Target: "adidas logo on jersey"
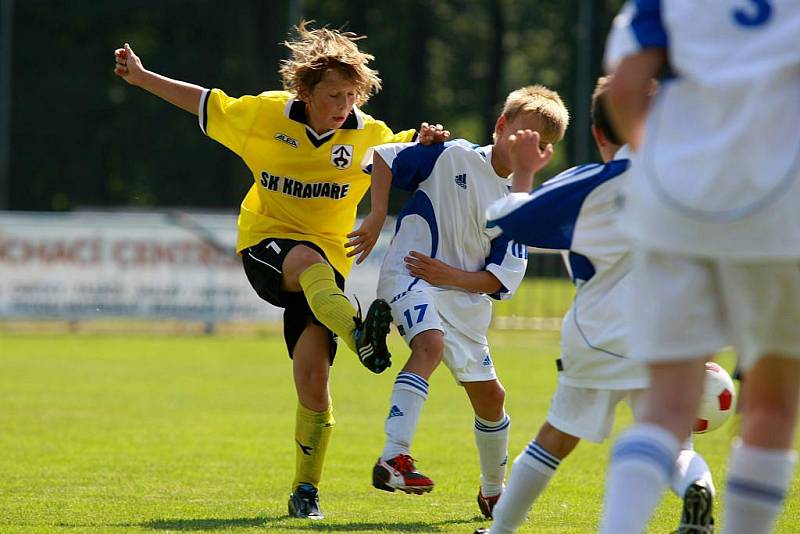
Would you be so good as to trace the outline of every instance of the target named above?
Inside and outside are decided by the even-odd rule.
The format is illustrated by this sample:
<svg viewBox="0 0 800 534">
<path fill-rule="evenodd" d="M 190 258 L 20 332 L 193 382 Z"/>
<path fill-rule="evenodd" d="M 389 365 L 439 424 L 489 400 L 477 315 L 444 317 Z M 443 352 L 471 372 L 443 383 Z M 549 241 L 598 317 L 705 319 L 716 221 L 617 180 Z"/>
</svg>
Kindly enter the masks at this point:
<svg viewBox="0 0 800 534">
<path fill-rule="evenodd" d="M 387 419 L 390 419 L 394 417 L 404 416 L 404 414 L 399 408 L 397 405 L 392 405 L 388 416 Z"/>
<path fill-rule="evenodd" d="M 492 366 L 493 364 L 492 359 L 491 361 L 490 355 L 486 355 L 482 363 L 482 366 Z"/>
<path fill-rule="evenodd" d="M 467 189 L 466 178 L 466 173 L 462 174 L 460 174 L 456 175 L 454 180 L 455 180 L 456 185 L 457 185 L 463 189 Z"/>
</svg>

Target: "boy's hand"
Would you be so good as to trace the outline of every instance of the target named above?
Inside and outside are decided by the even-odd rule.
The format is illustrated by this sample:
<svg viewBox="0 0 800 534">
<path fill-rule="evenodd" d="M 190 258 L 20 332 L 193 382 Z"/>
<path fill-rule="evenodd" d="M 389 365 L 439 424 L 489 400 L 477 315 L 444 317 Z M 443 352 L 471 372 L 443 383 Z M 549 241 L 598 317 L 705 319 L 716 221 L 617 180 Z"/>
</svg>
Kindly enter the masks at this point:
<svg viewBox="0 0 800 534">
<path fill-rule="evenodd" d="M 411 251 L 404 259 L 405 265 L 410 274 L 415 277 L 420 278 L 433 285 L 438 286 L 447 286 L 454 285 L 453 280 L 458 271 L 449 265 L 443 262 L 416 251 Z"/>
<path fill-rule="evenodd" d="M 510 146 L 509 153 L 511 169 L 513 176 L 511 187 L 511 192 L 529 192 L 532 188 L 534 174 L 548 164 L 553 154 L 552 144 L 547 144 L 543 149 L 540 145 L 541 141 L 538 132 L 527 129 L 520 130 L 509 136 L 508 141 Z"/>
<path fill-rule="evenodd" d="M 517 173 L 532 174 L 542 169 L 551 160 L 553 153 L 553 148 L 552 144 L 547 144 L 543 149 L 540 145 L 540 136 L 538 132 L 527 129 L 525 130 L 519 130 L 508 138 L 510 149 L 511 170 L 516 175 Z"/>
<path fill-rule="evenodd" d="M 114 54 L 116 64 L 114 73 L 122 78 L 128 83 L 132 85 L 137 85 L 144 71 L 140 58 L 133 52 L 128 43 L 125 43 L 123 48 L 116 49 Z"/>
<path fill-rule="evenodd" d="M 355 262 L 358 264 L 362 263 L 369 255 L 377 241 L 386 218 L 372 211 L 362 222 L 359 228 L 347 235 L 350 240 L 345 245 L 346 248 L 356 247 L 347 252 L 347 257 L 359 255 Z"/>
<path fill-rule="evenodd" d="M 419 128 L 417 142 L 423 145 L 431 145 L 431 144 L 444 142 L 450 135 L 450 131 L 443 129 L 442 124 L 431 125 L 426 122 L 422 122 Z"/>
</svg>

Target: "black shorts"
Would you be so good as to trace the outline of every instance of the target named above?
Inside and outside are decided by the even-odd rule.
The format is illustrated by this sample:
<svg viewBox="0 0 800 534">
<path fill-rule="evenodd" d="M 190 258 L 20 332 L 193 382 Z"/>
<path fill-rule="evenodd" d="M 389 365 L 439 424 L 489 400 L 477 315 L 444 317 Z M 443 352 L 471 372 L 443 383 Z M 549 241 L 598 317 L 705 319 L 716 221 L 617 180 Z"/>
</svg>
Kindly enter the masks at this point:
<svg viewBox="0 0 800 534">
<path fill-rule="evenodd" d="M 320 247 L 310 242 L 276 238 L 267 238 L 258 244 L 241 251 L 244 270 L 249 282 L 260 298 L 278 307 L 284 308 L 283 322 L 284 338 L 291 359 L 294 349 L 299 338 L 309 321 L 324 327 L 314 316 L 303 292 L 287 292 L 281 288 L 283 262 L 289 251 L 296 246 L 304 245 L 318 252 L 325 258 L 325 254 Z M 337 346 L 335 334 L 329 330 L 330 350 L 329 358 L 332 365 L 335 355 Z M 344 290 L 344 277 L 334 270 L 337 286 Z"/>
</svg>

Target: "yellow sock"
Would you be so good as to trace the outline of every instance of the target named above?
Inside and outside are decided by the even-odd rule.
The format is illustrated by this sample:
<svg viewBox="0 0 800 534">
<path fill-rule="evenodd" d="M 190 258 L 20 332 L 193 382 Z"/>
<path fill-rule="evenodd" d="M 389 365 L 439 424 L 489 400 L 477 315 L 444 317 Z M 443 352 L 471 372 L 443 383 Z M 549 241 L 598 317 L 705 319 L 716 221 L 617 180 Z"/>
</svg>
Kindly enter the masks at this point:
<svg viewBox="0 0 800 534">
<path fill-rule="evenodd" d="M 293 491 L 302 483 L 309 483 L 318 488 L 320 482 L 322 470 L 328 445 L 335 421 L 332 414 L 332 404 L 323 412 L 315 412 L 304 407 L 298 402 L 296 418 L 295 439 L 297 448 L 296 453 L 296 472 L 293 484 Z"/>
<path fill-rule="evenodd" d="M 353 319 L 356 315 L 356 310 L 336 284 L 334 270 L 326 263 L 315 263 L 300 274 L 299 281 L 310 307 L 316 318 L 330 330 L 338 335 L 352 351 L 356 352 L 355 342 L 353 336 L 355 324 Z"/>
</svg>

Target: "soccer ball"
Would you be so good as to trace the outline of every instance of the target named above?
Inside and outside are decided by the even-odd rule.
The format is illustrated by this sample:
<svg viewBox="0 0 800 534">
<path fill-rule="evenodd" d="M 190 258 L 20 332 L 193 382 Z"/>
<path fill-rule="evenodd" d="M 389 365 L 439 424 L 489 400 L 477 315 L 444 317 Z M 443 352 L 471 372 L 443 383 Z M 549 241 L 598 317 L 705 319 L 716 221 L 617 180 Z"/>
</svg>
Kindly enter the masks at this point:
<svg viewBox="0 0 800 534">
<path fill-rule="evenodd" d="M 705 374 L 704 391 L 700 401 L 700 405 L 697 418 L 693 429 L 694 433 L 705 433 L 717 429 L 725 423 L 734 411 L 735 388 L 730 375 L 720 366 L 712 362 L 706 362 L 705 367 Z"/>
</svg>

